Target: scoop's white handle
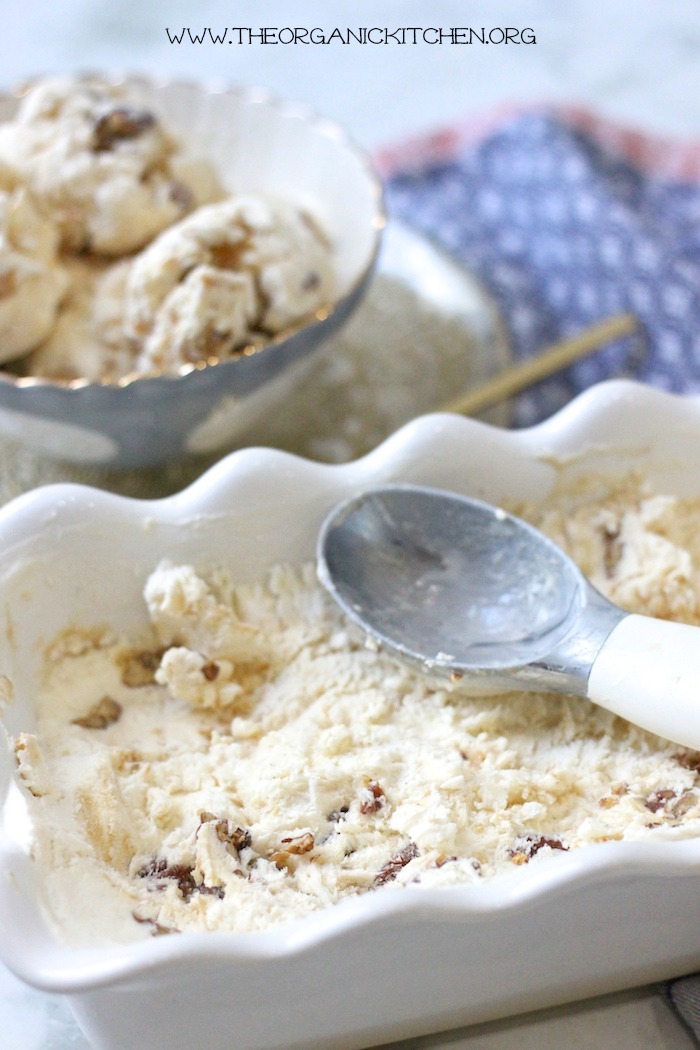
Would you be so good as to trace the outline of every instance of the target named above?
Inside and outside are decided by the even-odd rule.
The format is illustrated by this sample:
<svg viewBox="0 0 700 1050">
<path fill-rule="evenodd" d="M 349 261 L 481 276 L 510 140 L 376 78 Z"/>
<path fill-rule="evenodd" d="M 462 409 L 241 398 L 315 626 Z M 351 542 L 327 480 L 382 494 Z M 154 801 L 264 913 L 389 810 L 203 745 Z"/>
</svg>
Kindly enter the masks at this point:
<svg viewBox="0 0 700 1050">
<path fill-rule="evenodd" d="M 631 614 L 621 620 L 607 638 L 594 663 L 588 681 L 588 698 L 641 727 L 679 744 L 700 750 L 700 628 Z"/>
</svg>

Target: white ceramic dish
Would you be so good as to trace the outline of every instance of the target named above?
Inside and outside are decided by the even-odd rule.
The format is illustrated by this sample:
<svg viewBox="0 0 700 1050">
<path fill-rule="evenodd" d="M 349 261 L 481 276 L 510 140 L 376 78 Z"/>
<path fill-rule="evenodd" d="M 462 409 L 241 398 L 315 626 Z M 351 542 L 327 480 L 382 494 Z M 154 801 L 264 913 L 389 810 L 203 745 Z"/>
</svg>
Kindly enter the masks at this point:
<svg viewBox="0 0 700 1050">
<path fill-rule="evenodd" d="M 95 950 L 70 950 L 52 940 L 37 909 L 26 835 L 9 757 L 3 753 L 0 778 L 5 803 L 0 840 L 0 951 L 10 969 L 38 988 L 66 994 L 82 1027 L 96 1048 L 165 1045 L 172 1050 L 203 1044 L 208 1050 L 336 1047 L 344 1050 L 484 1020 L 687 972 L 700 966 L 700 841 L 606 843 L 562 855 L 553 862 L 466 887 L 367 894 L 299 922 L 251 935 L 184 935 Z M 371 484 L 400 480 L 441 486 L 492 500 L 545 497 L 556 479 L 594 470 L 611 475 L 642 468 L 666 491 L 700 495 L 700 400 L 678 398 L 620 380 L 593 388 L 548 422 L 529 430 L 511 433 L 448 415 L 425 416 L 411 423 L 364 459 L 338 467 L 316 464 L 266 449 L 235 452 L 182 494 L 159 502 L 142 503 L 75 486 L 50 487 L 22 497 L 0 513 L 0 669 L 15 681 L 16 695 L 3 716 L 10 733 L 31 725 L 31 700 L 44 642 L 69 623 L 110 622 L 118 628 L 132 626 L 142 618 L 140 594 L 143 577 L 163 554 L 204 564 L 226 565 L 238 579 L 254 580 L 275 560 L 300 561 L 312 558 L 317 527 L 330 504 Z"/>
</svg>

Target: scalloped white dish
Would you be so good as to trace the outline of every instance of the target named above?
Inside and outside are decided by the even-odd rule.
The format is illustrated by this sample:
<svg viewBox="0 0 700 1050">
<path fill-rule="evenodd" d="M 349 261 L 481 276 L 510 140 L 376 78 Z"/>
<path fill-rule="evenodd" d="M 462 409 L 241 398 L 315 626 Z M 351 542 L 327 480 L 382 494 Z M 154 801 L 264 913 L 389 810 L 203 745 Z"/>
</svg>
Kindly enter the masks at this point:
<svg viewBox="0 0 700 1050">
<path fill-rule="evenodd" d="M 2 959 L 16 974 L 38 988 L 67 995 L 80 1025 L 96 1048 L 165 1045 L 171 1050 L 203 1044 L 208 1050 L 336 1047 L 345 1050 L 472 1023 L 676 975 L 700 967 L 700 841 L 607 842 L 468 886 L 365 894 L 299 921 L 251 934 L 184 934 L 95 949 L 71 949 L 57 942 L 48 931 L 37 904 L 36 881 L 9 754 L 3 752 L 0 764 L 3 817 L 0 827 L 0 911 Z M 0 669 L 15 683 L 15 699 L 7 704 L 3 720 L 10 734 L 31 727 L 31 704 L 45 643 L 66 625 L 108 623 L 120 631 L 146 622 L 140 595 L 145 577 L 163 556 L 228 569 L 237 581 L 253 582 L 276 562 L 302 563 L 313 557 L 318 526 L 332 503 L 372 485 L 403 480 L 447 488 L 493 501 L 545 498 L 555 483 L 595 471 L 611 477 L 639 468 L 667 492 L 700 496 L 700 399 L 680 398 L 620 380 L 594 387 L 549 421 L 526 431 L 508 432 L 450 415 L 425 416 L 409 424 L 367 457 L 343 466 L 320 465 L 267 449 L 246 449 L 229 456 L 183 493 L 161 501 L 141 502 L 69 485 L 46 487 L 22 497 L 0 512 Z"/>
</svg>

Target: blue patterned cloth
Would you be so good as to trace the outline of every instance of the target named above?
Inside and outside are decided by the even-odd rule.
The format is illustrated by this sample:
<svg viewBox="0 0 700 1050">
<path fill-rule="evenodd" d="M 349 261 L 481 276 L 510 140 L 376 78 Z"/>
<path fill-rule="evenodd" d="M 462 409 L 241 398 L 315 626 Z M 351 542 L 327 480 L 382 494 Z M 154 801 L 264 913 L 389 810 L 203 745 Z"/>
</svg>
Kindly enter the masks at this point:
<svg viewBox="0 0 700 1050">
<path fill-rule="evenodd" d="M 400 216 L 439 240 L 481 278 L 495 296 L 509 325 L 516 357 L 524 357 L 611 314 L 630 311 L 640 319 L 646 334 L 646 352 L 640 353 L 641 340 L 621 342 L 578 362 L 571 369 L 518 397 L 515 425 L 529 425 L 547 417 L 579 391 L 602 379 L 625 374 L 666 389 L 689 392 L 700 391 L 700 184 L 648 173 L 555 113 L 531 112 L 511 118 L 479 143 L 453 157 L 394 174 L 386 180 L 389 213 Z"/>
</svg>

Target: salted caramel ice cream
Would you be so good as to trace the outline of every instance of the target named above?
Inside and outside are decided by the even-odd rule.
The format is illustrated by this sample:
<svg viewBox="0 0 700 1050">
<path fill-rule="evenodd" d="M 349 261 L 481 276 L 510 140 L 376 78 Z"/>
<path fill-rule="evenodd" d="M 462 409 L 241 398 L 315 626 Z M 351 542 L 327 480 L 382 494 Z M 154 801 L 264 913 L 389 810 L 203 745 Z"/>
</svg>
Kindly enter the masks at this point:
<svg viewBox="0 0 700 1050">
<path fill-rule="evenodd" d="M 14 118 L 0 125 L 0 361 L 16 361 L 19 374 L 51 379 L 114 382 L 138 373 L 172 374 L 257 349 L 328 307 L 336 294 L 332 247 L 316 217 L 297 201 L 226 189 L 213 164 L 190 149 L 184 137 L 175 134 L 151 98 L 133 82 L 110 83 L 98 78 L 55 77 L 36 82 L 21 98 Z"/>
<path fill-rule="evenodd" d="M 24 370 L 33 375 L 109 382 L 133 373 L 176 373 L 185 367 L 229 358 L 249 347 L 260 347 L 281 331 L 292 328 L 333 299 L 334 281 L 329 242 L 309 214 L 291 203 L 257 195 L 246 195 L 203 207 L 163 233 L 138 255 L 108 265 L 77 259 L 67 268 L 71 285 L 49 335 L 25 361 Z"/>
<path fill-rule="evenodd" d="M 123 321 L 125 291 L 130 263 L 125 260 L 102 266 L 76 258 L 65 265 L 70 282 L 64 301 L 47 338 L 25 358 L 24 366 L 26 373 L 37 376 L 59 376 L 67 380 L 82 379 L 91 381 L 116 380 L 134 370 L 135 354 L 124 334 Z"/>
<path fill-rule="evenodd" d="M 137 365 L 140 370 L 172 370 L 188 363 L 229 356 L 247 345 L 260 345 L 276 333 L 295 326 L 333 298 L 334 282 L 329 241 L 309 213 L 293 203 L 259 195 L 247 194 L 203 207 L 156 238 L 132 264 L 128 282 L 125 318 L 127 335 L 139 349 Z"/>
<path fill-rule="evenodd" d="M 0 362 L 10 360 L 31 350 L 51 333 L 69 286 L 68 274 L 58 257 L 58 229 L 40 210 L 25 187 L 18 183 L 11 172 L 0 165 Z"/>
<path fill-rule="evenodd" d="M 0 126 L 0 160 L 14 169 L 59 228 L 63 249 L 118 257 L 143 247 L 159 232 L 202 203 L 221 195 L 221 188 L 214 170 L 206 161 L 187 155 L 178 139 L 165 126 L 159 114 L 132 88 L 97 80 L 60 77 L 40 81 L 21 101 L 15 120 Z"/>
<path fill-rule="evenodd" d="M 48 919 L 61 937 L 74 944 L 117 941 L 187 930 L 256 930 L 297 918 L 361 894 L 476 882 L 558 861 L 565 853 L 604 841 L 676 839 L 700 835 L 700 756 L 650 734 L 580 698 L 516 693 L 486 698 L 465 695 L 367 645 L 363 633 L 345 620 L 318 584 L 312 567 L 275 567 L 259 585 L 235 586 L 226 577 L 163 561 L 144 584 L 152 633 L 134 640 L 76 628 L 57 638 L 47 653 L 36 732 L 21 733 L 11 742 L 34 822 L 34 847 Z M 662 496 L 631 480 L 613 490 L 552 499 L 547 509 L 519 508 L 572 555 L 601 590 L 631 610 L 700 624 L 700 543 L 696 528 L 700 502 Z"/>
</svg>

